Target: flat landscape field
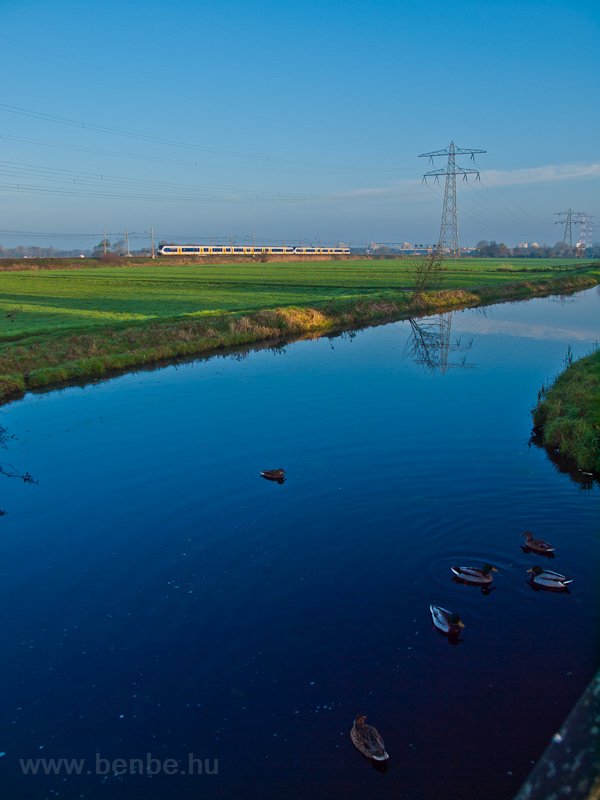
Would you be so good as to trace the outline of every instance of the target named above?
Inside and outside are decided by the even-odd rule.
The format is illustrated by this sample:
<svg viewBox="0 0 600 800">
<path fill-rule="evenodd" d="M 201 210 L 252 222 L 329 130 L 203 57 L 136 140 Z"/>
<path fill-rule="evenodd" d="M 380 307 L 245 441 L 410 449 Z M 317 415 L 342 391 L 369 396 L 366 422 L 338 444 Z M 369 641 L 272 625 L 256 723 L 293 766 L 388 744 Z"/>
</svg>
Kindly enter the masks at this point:
<svg viewBox="0 0 600 800">
<path fill-rule="evenodd" d="M 410 292 L 414 282 L 415 260 L 345 260 L 347 261 L 187 264 L 159 260 L 124 264 L 51 268 L 0 270 L 0 403 L 32 389 L 73 380 L 84 381 L 114 372 L 178 357 L 192 357 L 220 349 L 354 328 L 393 319 L 447 309 L 588 288 L 600 282 L 600 264 L 537 259 L 516 261 L 484 259 L 448 261 L 438 283 L 416 297 Z"/>
<path fill-rule="evenodd" d="M 0 342 L 19 342 L 32 337 L 93 331 L 103 327 L 112 329 L 219 314 L 244 313 L 291 306 L 317 308 L 332 301 L 364 298 L 371 300 L 397 298 L 399 292 L 410 290 L 413 283 L 414 260 L 404 259 L 275 263 L 181 264 L 159 260 L 132 266 L 101 266 L 90 268 L 55 270 L 0 271 Z M 523 280 L 534 281 L 575 274 L 586 270 L 586 262 L 554 259 L 465 259 L 446 262 L 446 271 L 436 288 L 449 290 L 499 286 Z"/>
</svg>

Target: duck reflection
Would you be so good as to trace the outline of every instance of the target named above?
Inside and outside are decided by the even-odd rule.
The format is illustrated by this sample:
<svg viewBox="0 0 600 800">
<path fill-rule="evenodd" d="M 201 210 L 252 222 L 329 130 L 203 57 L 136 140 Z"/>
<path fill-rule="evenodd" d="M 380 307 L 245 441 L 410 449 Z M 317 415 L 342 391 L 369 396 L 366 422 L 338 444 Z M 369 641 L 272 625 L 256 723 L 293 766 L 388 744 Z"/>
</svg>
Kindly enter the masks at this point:
<svg viewBox="0 0 600 800">
<path fill-rule="evenodd" d="M 482 595 L 488 595 L 492 593 L 497 587 L 493 585 L 485 584 L 479 587 Z M 458 577 L 454 576 L 451 580 L 456 584 L 462 585 L 464 586 L 473 585 L 462 579 Z"/>
<path fill-rule="evenodd" d="M 554 551 L 542 552 L 535 551 L 526 545 L 527 544 L 520 545 L 521 551 L 527 554 L 531 554 L 540 555 L 548 559 L 553 559 L 556 557 Z"/>
<path fill-rule="evenodd" d="M 378 761 L 370 760 L 371 767 L 376 771 L 381 774 L 385 774 L 388 772 L 390 763 L 389 760 L 383 761 Z"/>
</svg>

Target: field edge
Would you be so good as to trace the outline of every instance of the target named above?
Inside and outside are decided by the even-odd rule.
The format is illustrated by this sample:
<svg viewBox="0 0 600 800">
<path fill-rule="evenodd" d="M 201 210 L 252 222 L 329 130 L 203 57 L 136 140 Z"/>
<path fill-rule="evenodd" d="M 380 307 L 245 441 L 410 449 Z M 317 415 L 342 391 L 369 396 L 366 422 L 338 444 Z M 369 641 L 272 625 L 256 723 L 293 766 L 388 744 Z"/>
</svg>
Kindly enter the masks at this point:
<svg viewBox="0 0 600 800">
<path fill-rule="evenodd" d="M 594 351 L 570 364 L 547 386 L 543 386 L 538 393 L 538 402 L 532 411 L 535 438 L 546 448 L 552 458 L 559 458 L 567 464 L 586 474 L 600 476 L 600 350 L 596 347 Z"/>
<path fill-rule="evenodd" d="M 600 270 L 593 269 L 586 273 L 536 281 L 518 281 L 498 286 L 430 291 L 416 298 L 409 292 L 398 292 L 397 296 L 375 299 L 362 297 L 326 302 L 313 307 L 301 306 L 266 309 L 250 313 L 235 313 L 208 315 L 198 319 L 174 319 L 117 329 L 101 328 L 85 334 L 49 335 L 32 338 L 26 345 L 9 343 L 0 354 L 0 404 L 19 398 L 32 389 L 56 387 L 74 381 L 86 381 L 172 359 L 213 354 L 227 349 L 271 340 L 279 341 L 343 331 L 410 317 L 495 303 L 577 292 L 600 284 Z"/>
</svg>

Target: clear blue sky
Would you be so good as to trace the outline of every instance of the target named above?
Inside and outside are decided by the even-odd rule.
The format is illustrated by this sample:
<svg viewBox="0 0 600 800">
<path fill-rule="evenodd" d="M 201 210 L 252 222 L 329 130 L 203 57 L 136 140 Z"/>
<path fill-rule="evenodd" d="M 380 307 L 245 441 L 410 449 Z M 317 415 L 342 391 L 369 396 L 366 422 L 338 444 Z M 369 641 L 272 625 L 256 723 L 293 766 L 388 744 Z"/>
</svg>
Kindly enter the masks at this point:
<svg viewBox="0 0 600 800">
<path fill-rule="evenodd" d="M 0 37 L 5 74 L 0 110 L 0 230 L 84 232 L 157 229 L 159 237 L 194 239 L 233 232 L 238 238 L 256 232 L 257 238 L 363 241 L 434 241 L 438 235 L 442 188 L 422 186 L 419 179 L 429 165 L 417 154 L 446 146 L 452 138 L 460 146 L 487 149 L 477 163 L 482 172 L 481 185 L 459 186 L 460 237 L 465 245 L 481 239 L 556 241 L 561 235 L 552 213 L 570 208 L 596 215 L 600 231 L 600 46 L 600 4 L 597 0 L 558 2 L 407 2 L 311 0 L 296 4 L 276 0 L 200 2 L 50 2 L 3 0 Z M 0 232 L 0 243 L 9 246 L 16 241 Z M 51 115 L 76 124 L 53 121 Z"/>
</svg>

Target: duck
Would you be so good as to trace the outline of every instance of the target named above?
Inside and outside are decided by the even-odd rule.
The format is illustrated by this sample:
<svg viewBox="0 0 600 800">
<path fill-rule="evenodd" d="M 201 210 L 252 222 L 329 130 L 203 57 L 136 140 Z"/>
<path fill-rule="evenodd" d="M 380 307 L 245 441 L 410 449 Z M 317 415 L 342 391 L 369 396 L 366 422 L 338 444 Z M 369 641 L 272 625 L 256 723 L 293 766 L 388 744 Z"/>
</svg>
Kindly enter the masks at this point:
<svg viewBox="0 0 600 800">
<path fill-rule="evenodd" d="M 459 579 L 464 582 L 478 585 L 485 584 L 490 584 L 493 580 L 492 572 L 498 572 L 497 568 L 491 565 L 486 563 L 481 568 L 453 566 L 451 568 L 452 573 Z"/>
<path fill-rule="evenodd" d="M 522 535 L 526 541 L 525 546 L 535 552 L 542 554 L 550 554 L 554 552 L 556 548 L 549 543 L 541 539 L 535 539 L 531 531 L 525 531 Z"/>
<path fill-rule="evenodd" d="M 443 633 L 452 636 L 457 636 L 465 626 L 459 616 L 455 613 L 438 606 L 430 605 L 430 610 L 434 626 Z"/>
<path fill-rule="evenodd" d="M 375 727 L 366 724 L 366 715 L 358 715 L 354 721 L 350 734 L 352 742 L 362 755 L 375 761 L 387 761 L 389 756 L 385 749 L 384 741 Z"/>
<path fill-rule="evenodd" d="M 559 590 L 567 589 L 569 584 L 573 582 L 573 579 L 568 579 L 563 575 L 549 570 L 545 570 L 541 567 L 537 565 L 526 571 L 531 575 L 531 582 L 536 585 L 545 588 Z"/>
<path fill-rule="evenodd" d="M 268 480 L 275 481 L 282 484 L 285 480 L 285 470 L 281 468 L 275 469 L 265 470 L 260 473 L 262 477 Z"/>
</svg>

